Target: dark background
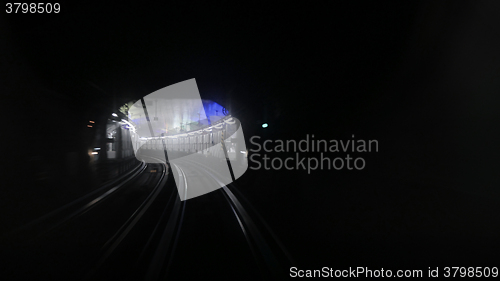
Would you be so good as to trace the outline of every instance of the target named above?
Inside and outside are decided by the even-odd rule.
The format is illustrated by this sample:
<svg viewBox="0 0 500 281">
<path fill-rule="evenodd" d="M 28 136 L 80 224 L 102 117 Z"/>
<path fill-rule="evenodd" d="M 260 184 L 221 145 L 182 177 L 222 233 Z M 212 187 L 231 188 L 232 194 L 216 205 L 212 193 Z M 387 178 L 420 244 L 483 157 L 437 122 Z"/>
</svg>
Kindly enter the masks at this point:
<svg viewBox="0 0 500 281">
<path fill-rule="evenodd" d="M 255 134 L 264 139 L 304 139 L 307 133 L 321 139 L 376 139 L 379 143 L 379 152 L 364 154 L 367 166 L 362 170 L 286 171 L 250 170 L 235 183 L 269 223 L 302 268 L 373 266 L 398 269 L 425 268 L 429 266 L 497 266 L 500 228 L 498 163 L 500 66 L 500 4 L 493 1 L 354 2 L 336 1 L 328 4 L 297 3 L 238 5 L 228 2 L 213 4 L 143 4 L 136 2 L 116 4 L 89 3 L 62 4 L 60 14 L 1 14 L 0 28 L 3 135 L 3 161 L 9 168 L 3 198 L 12 203 L 30 196 L 22 181 L 29 177 L 30 159 L 38 156 L 57 167 L 57 158 L 66 152 L 85 148 L 85 123 L 120 105 L 180 81 L 195 78 L 202 97 L 224 104 L 242 123 L 248 147 L 253 148 L 247 139 Z M 6 221 L 24 210 L 7 210 Z M 270 153 L 271 157 L 285 158 L 294 154 Z M 267 129 L 261 129 L 262 122 L 270 123 Z M 301 156 L 319 156 L 312 153 Z"/>
</svg>

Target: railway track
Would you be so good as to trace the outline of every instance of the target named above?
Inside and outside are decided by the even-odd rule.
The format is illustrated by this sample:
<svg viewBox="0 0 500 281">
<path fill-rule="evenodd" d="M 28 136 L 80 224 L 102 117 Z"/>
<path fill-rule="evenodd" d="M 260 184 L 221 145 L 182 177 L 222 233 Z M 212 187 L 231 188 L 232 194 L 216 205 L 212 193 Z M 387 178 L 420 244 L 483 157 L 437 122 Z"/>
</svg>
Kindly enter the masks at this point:
<svg viewBox="0 0 500 281">
<path fill-rule="evenodd" d="M 113 194 L 128 184 L 132 182 L 145 171 L 147 166 L 145 162 L 143 161 L 135 167 L 129 172 L 89 193 L 50 212 L 5 234 L 4 239 L 26 237 L 33 236 L 32 234 L 37 233 L 36 237 L 44 235 L 71 220 L 84 214 L 108 198 Z"/>
<path fill-rule="evenodd" d="M 31 256 L 27 263 L 35 264 L 33 272 L 51 269 L 75 280 L 108 280 L 113 277 L 122 280 L 155 280 L 188 277 L 195 274 L 196 270 L 189 272 L 184 269 L 189 266 L 189 259 L 205 256 L 206 263 L 199 271 L 223 274 L 214 261 L 220 258 L 228 263 L 227 268 L 246 270 L 258 279 L 275 279 L 282 275 L 282 269 L 293 263 L 286 251 L 261 217 L 236 189 L 223 185 L 213 170 L 191 161 L 178 161 L 174 163 L 147 164 L 143 162 L 127 174 L 89 194 L 33 221 L 12 233 L 31 233 L 29 245 L 43 248 L 43 254 Z M 192 179 L 187 173 L 195 170 L 199 178 L 221 185 L 220 189 L 191 200 L 181 200 L 171 173 L 177 173 L 180 186 L 186 195 Z M 52 253 L 53 249 L 63 249 L 55 264 L 48 260 L 40 263 L 46 253 Z M 152 170 L 156 173 L 145 173 Z"/>
<path fill-rule="evenodd" d="M 233 224 L 237 225 L 247 245 L 258 268 L 260 278 L 265 279 L 274 279 L 282 276 L 284 268 L 294 263 L 287 251 L 260 215 L 251 207 L 252 211 L 247 211 L 243 203 L 237 198 L 242 196 L 241 194 L 237 195 L 232 192 L 230 188 L 223 184 L 214 171 L 210 169 L 192 161 L 176 161 L 176 164 L 172 164 L 172 168 L 178 173 L 178 178 L 181 179 L 181 188 L 185 189 L 184 196 L 189 186 L 189 180 L 186 174 L 185 168 L 190 171 L 194 170 L 200 173 L 200 176 L 212 181 L 217 182 L 222 188 L 213 192 L 222 195 L 223 200 L 229 208 L 233 216 L 229 221 L 224 221 L 225 224 Z M 171 200 L 172 207 L 166 206 L 165 210 L 171 209 L 168 221 L 164 226 L 160 241 L 157 245 L 145 276 L 145 280 L 155 280 L 164 279 L 172 275 L 169 271 L 174 260 L 176 258 L 175 253 L 182 227 L 187 204 L 186 201 L 181 201 L 176 193 L 175 201 Z M 151 236 L 157 235 L 160 230 L 157 226 Z M 149 238 L 148 244 L 153 239 Z M 189 207 L 189 211 L 194 212 Z M 174 276 L 179 277 L 175 273 Z"/>
</svg>

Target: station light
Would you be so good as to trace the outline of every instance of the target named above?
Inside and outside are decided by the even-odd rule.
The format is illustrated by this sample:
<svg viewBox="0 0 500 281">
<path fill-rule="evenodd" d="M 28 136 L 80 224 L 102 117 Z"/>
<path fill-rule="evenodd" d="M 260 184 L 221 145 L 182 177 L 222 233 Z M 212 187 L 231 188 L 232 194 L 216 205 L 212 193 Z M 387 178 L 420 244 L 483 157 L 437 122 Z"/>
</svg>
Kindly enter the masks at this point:
<svg viewBox="0 0 500 281">
<path fill-rule="evenodd" d="M 267 128 L 268 126 L 268 124 L 267 123 L 263 123 L 262 126 L 262 128 Z"/>
</svg>

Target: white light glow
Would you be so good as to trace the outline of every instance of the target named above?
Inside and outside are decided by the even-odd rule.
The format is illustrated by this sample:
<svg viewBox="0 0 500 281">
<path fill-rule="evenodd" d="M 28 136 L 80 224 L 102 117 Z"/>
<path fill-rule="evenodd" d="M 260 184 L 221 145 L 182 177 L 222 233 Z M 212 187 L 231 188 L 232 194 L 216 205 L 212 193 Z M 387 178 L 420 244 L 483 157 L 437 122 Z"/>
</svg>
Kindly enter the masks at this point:
<svg viewBox="0 0 500 281">
<path fill-rule="evenodd" d="M 130 128 L 135 134 L 136 129 L 135 131 L 135 126 L 129 122 L 123 119 L 121 119 L 121 122 L 123 122 L 130 126 Z"/>
</svg>

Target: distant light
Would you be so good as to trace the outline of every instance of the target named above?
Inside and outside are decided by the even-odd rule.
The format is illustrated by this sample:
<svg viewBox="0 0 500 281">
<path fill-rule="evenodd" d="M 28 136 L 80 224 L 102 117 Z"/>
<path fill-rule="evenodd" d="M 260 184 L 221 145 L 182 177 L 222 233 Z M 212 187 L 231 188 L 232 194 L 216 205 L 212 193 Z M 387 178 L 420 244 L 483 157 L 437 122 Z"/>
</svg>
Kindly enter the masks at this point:
<svg viewBox="0 0 500 281">
<path fill-rule="evenodd" d="M 262 123 L 262 128 L 267 128 L 268 126 L 267 122 L 266 124 L 265 122 L 263 125 Z"/>
<path fill-rule="evenodd" d="M 87 127 L 93 127 L 91 125 L 87 125 Z"/>
<path fill-rule="evenodd" d="M 96 147 L 95 146 L 94 150 L 100 150 L 102 148 Z"/>
<path fill-rule="evenodd" d="M 129 122 L 123 119 L 121 119 L 121 123 L 122 122 L 128 125 L 132 131 L 133 132 L 135 133 L 135 127 Z"/>
<path fill-rule="evenodd" d="M 90 154 L 94 154 L 95 155 L 99 153 L 97 152 L 93 152 Z"/>
<path fill-rule="evenodd" d="M 115 113 L 112 113 L 112 116 L 117 117 L 119 116 Z"/>
<path fill-rule="evenodd" d="M 91 123 L 96 123 L 93 121 L 88 121 Z"/>
</svg>

